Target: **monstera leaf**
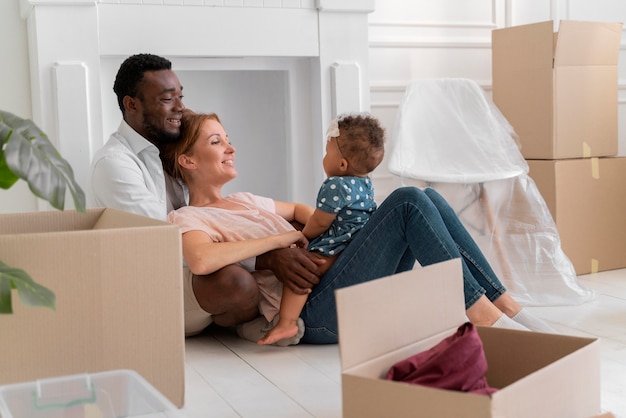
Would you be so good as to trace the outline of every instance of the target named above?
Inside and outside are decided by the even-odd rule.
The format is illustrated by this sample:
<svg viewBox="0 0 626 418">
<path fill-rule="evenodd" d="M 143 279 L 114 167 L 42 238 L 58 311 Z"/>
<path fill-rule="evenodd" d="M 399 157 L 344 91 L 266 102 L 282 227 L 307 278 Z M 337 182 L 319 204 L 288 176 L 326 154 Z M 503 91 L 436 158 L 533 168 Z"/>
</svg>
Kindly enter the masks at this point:
<svg viewBox="0 0 626 418">
<path fill-rule="evenodd" d="M 0 187 L 8 189 L 20 178 L 27 182 L 34 195 L 49 202 L 52 207 L 60 210 L 64 209 L 66 190 L 71 193 L 76 210 L 85 212 L 85 194 L 75 180 L 72 168 L 61 156 L 47 137 L 31 120 L 23 119 L 4 111 L 0 111 Z"/>
<path fill-rule="evenodd" d="M 46 307 L 55 310 L 55 294 L 47 288 L 36 283 L 24 270 L 11 267 L 0 261 L 0 314 L 8 314 L 12 313 L 12 289 L 16 289 L 22 303 L 27 306 L 36 307 Z"/>
<path fill-rule="evenodd" d="M 56 209 L 63 210 L 67 190 L 71 193 L 75 209 L 80 212 L 86 212 L 85 194 L 76 181 L 71 166 L 59 153 L 44 133 L 31 121 L 0 110 L 0 188 L 9 189 L 20 179 L 26 181 L 34 195 L 48 202 Z M 55 294 L 50 290 L 36 283 L 24 270 L 11 267 L 0 261 L 0 314 L 12 312 L 12 290 L 15 288 L 23 305 L 45 307 L 55 310 Z"/>
</svg>

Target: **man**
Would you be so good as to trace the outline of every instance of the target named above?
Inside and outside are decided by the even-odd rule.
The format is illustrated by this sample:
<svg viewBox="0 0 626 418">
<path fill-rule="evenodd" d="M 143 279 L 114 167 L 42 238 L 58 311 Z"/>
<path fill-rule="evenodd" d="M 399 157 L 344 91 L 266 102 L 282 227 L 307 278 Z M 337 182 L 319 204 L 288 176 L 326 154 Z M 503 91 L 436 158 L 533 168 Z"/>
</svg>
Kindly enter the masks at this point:
<svg viewBox="0 0 626 418">
<path fill-rule="evenodd" d="M 159 145 L 179 139 L 180 133 L 183 89 L 177 76 L 171 69 L 171 61 L 151 54 L 138 54 L 127 58 L 120 66 L 113 86 L 123 118 L 118 129 L 95 155 L 91 167 L 92 206 L 115 208 L 166 221 L 168 212 L 185 204 L 183 189 L 180 185 L 164 173 L 159 154 Z M 221 326 L 233 326 L 257 317 L 259 294 L 257 285 L 251 274 L 240 266 L 232 265 L 208 276 L 195 276 L 185 267 L 183 273 L 185 296 L 185 326 L 187 335 L 192 335 L 200 332 L 213 322 Z M 307 270 L 316 268 L 303 253 L 280 252 L 258 258 L 257 268 L 273 268 L 283 277 L 305 273 L 308 278 L 301 281 L 300 285 L 306 288 L 306 281 L 314 281 L 318 278 Z"/>
<path fill-rule="evenodd" d="M 168 60 L 148 54 L 140 54 L 128 58 L 121 66 L 116 77 L 113 89 L 116 94 L 123 118 L 119 128 L 100 151 L 96 154 L 92 163 L 92 175 L 93 203 L 100 207 L 112 207 L 140 214 L 157 219 L 166 220 L 167 210 L 166 184 L 158 149 L 159 144 L 177 140 L 180 134 L 180 115 L 184 106 L 182 102 L 182 87 Z"/>
</svg>

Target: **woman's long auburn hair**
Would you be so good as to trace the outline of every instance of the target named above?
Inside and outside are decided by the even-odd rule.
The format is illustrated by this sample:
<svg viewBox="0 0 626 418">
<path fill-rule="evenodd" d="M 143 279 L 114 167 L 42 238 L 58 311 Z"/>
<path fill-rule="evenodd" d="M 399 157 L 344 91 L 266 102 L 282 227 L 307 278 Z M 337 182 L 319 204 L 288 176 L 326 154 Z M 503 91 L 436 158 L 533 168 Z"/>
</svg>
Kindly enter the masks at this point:
<svg viewBox="0 0 626 418">
<path fill-rule="evenodd" d="M 217 114 L 213 113 L 197 113 L 189 109 L 184 109 L 182 114 L 181 129 L 181 135 L 178 141 L 165 144 L 160 147 L 160 155 L 165 172 L 176 179 L 186 181 L 184 171 L 178 163 L 178 159 L 180 155 L 185 154 L 190 155 L 193 147 L 200 135 L 200 131 L 205 120 L 214 120 L 222 124 Z"/>
</svg>

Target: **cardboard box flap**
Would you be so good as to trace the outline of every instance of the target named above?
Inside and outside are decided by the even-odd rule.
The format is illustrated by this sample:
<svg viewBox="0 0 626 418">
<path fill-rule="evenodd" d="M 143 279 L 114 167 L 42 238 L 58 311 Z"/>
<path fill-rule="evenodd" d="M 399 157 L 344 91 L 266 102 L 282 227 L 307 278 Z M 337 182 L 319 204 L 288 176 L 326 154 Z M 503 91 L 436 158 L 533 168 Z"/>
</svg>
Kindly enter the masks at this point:
<svg viewBox="0 0 626 418">
<path fill-rule="evenodd" d="M 5 214 L 0 225 L 0 234 L 4 235 L 15 234 L 68 233 L 79 231 L 85 231 L 105 229 L 130 228 L 164 226 L 176 226 L 166 222 L 157 220 L 143 216 L 111 208 L 89 208 L 84 214 L 73 210 L 59 211 L 32 212 Z"/>
<path fill-rule="evenodd" d="M 60 211 L 32 212 L 26 212 L 3 214 L 0 224 L 0 235 L 46 233 L 74 231 L 88 230 L 92 229 L 104 209 L 88 209 L 86 213 L 79 213 L 73 210 Z"/>
<path fill-rule="evenodd" d="M 452 331 L 465 321 L 464 299 L 461 260 L 455 259 L 337 290 L 336 295 L 340 356 L 342 371 L 372 359 L 442 332 L 448 329 Z M 395 322 L 393 318 L 403 318 Z"/>
<path fill-rule="evenodd" d="M 553 25 L 552 21 L 543 22 L 498 29 L 492 31 L 492 47 L 494 55 L 504 58 L 498 61 L 498 68 L 508 69 L 510 71 L 522 71 L 519 69 L 538 68 L 551 69 L 553 65 L 554 51 L 554 46 L 552 40 L 554 36 Z"/>
<path fill-rule="evenodd" d="M 607 65 L 617 65 L 622 31 L 622 23 L 589 22 L 564 20 L 560 22 L 554 56 L 554 66 Z"/>
<path fill-rule="evenodd" d="M 107 208 L 102 213 L 93 227 L 93 229 L 109 229 L 118 228 L 141 227 L 150 227 L 168 225 L 173 225 L 167 222 L 136 214 L 115 209 Z"/>
</svg>

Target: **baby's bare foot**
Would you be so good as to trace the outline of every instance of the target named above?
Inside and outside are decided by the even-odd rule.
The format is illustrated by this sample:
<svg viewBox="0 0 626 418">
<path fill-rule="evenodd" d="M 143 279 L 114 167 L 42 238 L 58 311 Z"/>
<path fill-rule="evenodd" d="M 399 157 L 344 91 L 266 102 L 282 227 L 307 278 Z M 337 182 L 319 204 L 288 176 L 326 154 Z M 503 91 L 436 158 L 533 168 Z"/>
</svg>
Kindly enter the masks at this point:
<svg viewBox="0 0 626 418">
<path fill-rule="evenodd" d="M 292 324 L 284 325 L 279 324 L 270 330 L 266 335 L 266 336 L 259 340 L 257 343 L 261 345 L 272 344 L 278 341 L 295 336 L 298 332 L 298 327 L 296 324 Z"/>
</svg>

